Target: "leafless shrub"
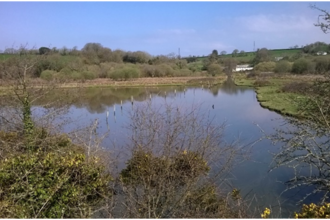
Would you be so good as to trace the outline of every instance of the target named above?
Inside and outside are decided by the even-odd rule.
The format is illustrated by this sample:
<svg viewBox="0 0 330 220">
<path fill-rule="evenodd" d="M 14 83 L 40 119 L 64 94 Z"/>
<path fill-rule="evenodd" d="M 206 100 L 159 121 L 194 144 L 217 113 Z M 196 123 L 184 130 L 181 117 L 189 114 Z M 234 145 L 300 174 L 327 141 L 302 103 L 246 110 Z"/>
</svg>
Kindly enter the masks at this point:
<svg viewBox="0 0 330 220">
<path fill-rule="evenodd" d="M 153 218 L 166 218 L 170 217 L 179 218 L 216 217 L 224 218 L 229 217 L 246 217 L 244 204 L 237 193 L 233 196 L 227 196 L 227 192 L 233 190 L 226 187 L 224 176 L 235 164 L 241 162 L 246 154 L 245 149 L 236 145 L 224 143 L 223 138 L 224 124 L 216 125 L 207 115 L 203 115 L 197 108 L 183 109 L 166 103 L 161 106 L 154 106 L 150 103 L 135 107 L 131 114 L 131 119 L 128 128 L 130 134 L 127 145 L 127 150 L 131 155 L 124 170 L 122 170 L 118 179 L 118 192 L 117 197 L 119 202 L 111 215 L 116 217 Z"/>
<path fill-rule="evenodd" d="M 272 140 L 274 144 L 281 143 L 280 151 L 274 155 L 274 161 L 272 170 L 282 166 L 291 167 L 294 172 L 294 176 L 286 182 L 288 186 L 287 190 L 295 188 L 312 187 L 313 189 L 308 192 L 301 202 L 310 195 L 322 194 L 322 202 L 329 200 L 329 192 L 330 180 L 329 176 L 330 164 L 330 115 L 330 103 L 329 99 L 330 79 L 324 80 L 316 81 L 303 92 L 305 98 L 297 100 L 299 103 L 299 110 L 304 113 L 304 119 L 286 118 L 285 121 L 286 128 L 277 129 L 276 133 L 266 137 Z"/>
<path fill-rule="evenodd" d="M 257 71 L 253 71 L 247 74 L 247 78 L 255 78 L 259 76 L 259 73 L 255 72 Z"/>
<path fill-rule="evenodd" d="M 311 5 L 311 8 L 314 9 L 318 10 L 322 14 L 318 16 L 318 22 L 315 24 L 314 25 L 321 28 L 322 31 L 327 34 L 328 33 L 329 33 L 330 26 L 329 21 L 330 16 L 329 12 L 323 9 L 321 9 L 315 6 L 316 5 Z"/>
<path fill-rule="evenodd" d="M 308 88 L 311 86 L 309 83 L 305 82 L 292 82 L 287 84 L 286 84 L 281 88 L 282 92 L 301 93 L 303 93 Z"/>
<path fill-rule="evenodd" d="M 258 79 L 254 82 L 254 86 L 256 86 L 260 87 L 270 85 L 270 82 L 268 80 L 262 79 Z"/>
</svg>

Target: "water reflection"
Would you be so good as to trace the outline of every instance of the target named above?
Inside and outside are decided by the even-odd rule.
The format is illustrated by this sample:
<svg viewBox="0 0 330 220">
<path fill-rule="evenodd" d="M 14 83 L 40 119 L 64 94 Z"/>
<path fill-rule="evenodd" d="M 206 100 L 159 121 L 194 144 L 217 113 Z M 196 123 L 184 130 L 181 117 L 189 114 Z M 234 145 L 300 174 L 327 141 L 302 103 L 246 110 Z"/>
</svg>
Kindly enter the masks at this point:
<svg viewBox="0 0 330 220">
<path fill-rule="evenodd" d="M 189 91 L 193 90 L 193 96 L 197 95 L 196 94 L 196 90 L 201 89 L 198 87 L 187 87 L 182 86 L 178 87 L 166 87 L 132 88 L 89 88 L 84 91 L 80 91 L 80 95 L 74 103 L 74 106 L 78 108 L 87 108 L 90 113 L 101 113 L 105 112 L 108 108 L 114 105 L 118 105 L 122 106 L 122 103 L 131 102 L 135 101 L 136 102 L 141 102 L 145 101 L 154 97 L 173 98 L 177 96 L 185 99 L 188 89 Z M 215 98 L 221 93 L 225 93 L 231 95 L 235 95 L 239 93 L 243 93 L 248 90 L 251 90 L 251 88 L 243 87 L 238 87 L 234 84 L 232 80 L 227 80 L 224 84 L 220 86 L 216 85 L 208 88 L 204 88 L 205 91 L 212 94 Z"/>
<path fill-rule="evenodd" d="M 234 82 L 231 77 L 228 77 L 226 81 L 221 85 L 221 91 L 227 94 L 234 95 L 236 95 L 240 93 L 243 93 L 248 90 L 251 90 L 251 88 L 242 86 L 236 86 Z"/>
<path fill-rule="evenodd" d="M 195 86 L 166 86 L 168 87 L 126 88 L 97 88 L 75 89 L 69 89 L 59 90 L 52 94 L 37 102 L 36 105 L 41 105 L 44 103 L 60 99 L 64 93 L 69 93 L 72 95 L 76 94 L 76 97 L 72 103 L 73 106 L 77 108 L 86 108 L 91 113 L 104 113 L 110 108 L 115 105 L 122 107 L 126 102 L 134 103 L 135 102 L 141 102 L 152 99 L 154 97 L 159 97 L 171 99 L 175 97 L 185 98 L 189 90 L 189 92 L 189 96 L 196 97 L 196 92 L 202 88 Z M 238 87 L 230 80 L 222 85 L 216 85 L 201 89 L 204 91 L 211 94 L 216 97 L 221 93 L 225 93 L 230 95 L 234 94 L 243 93 L 244 91 L 251 90 L 250 88 Z M 194 92 L 190 95 L 190 91 Z"/>
<path fill-rule="evenodd" d="M 99 118 L 100 124 L 98 131 L 101 134 L 110 129 L 110 136 L 105 140 L 104 145 L 111 150 L 116 149 L 112 146 L 120 146 L 122 150 L 125 142 L 132 135 L 123 128 L 129 123 L 130 112 L 134 111 L 134 107 L 140 103 L 151 102 L 155 105 L 161 107 L 165 102 L 170 103 L 180 108 L 198 104 L 201 108 L 201 111 L 213 118 L 216 123 L 221 123 L 226 122 L 228 126 L 224 134 L 226 142 L 235 142 L 239 137 L 241 145 L 246 145 L 260 138 L 261 134 L 259 128 L 254 124 L 256 123 L 268 133 L 272 133 L 273 129 L 280 126 L 281 120 L 272 120 L 278 118 L 282 117 L 276 113 L 261 107 L 257 100 L 254 90 L 248 87 L 237 87 L 230 77 L 226 82 L 221 85 L 197 87 L 198 86 L 182 86 L 123 88 L 101 88 L 71 89 L 65 91 L 77 95 L 71 106 L 71 112 L 68 116 L 82 123 L 89 124 L 87 123 Z M 259 198 L 253 202 L 254 207 L 262 209 L 267 206 L 278 207 L 278 201 L 283 202 L 283 198 L 278 198 L 285 188 L 283 184 L 278 182 L 288 180 L 292 174 L 290 170 L 284 168 L 275 171 L 269 174 L 268 172 L 272 157 L 271 152 L 275 152 L 277 148 L 274 148 L 269 141 L 265 140 L 255 144 L 251 154 L 250 160 L 239 165 L 228 176 L 231 184 L 241 190 L 243 196 Z M 287 199 L 285 205 L 290 208 L 281 207 L 283 216 L 289 216 L 289 211 L 294 211 L 296 199 L 287 194 L 285 198 Z M 60 90 L 45 99 L 39 101 L 40 106 L 43 102 L 62 97 L 61 93 L 65 90 Z M 77 125 L 70 125 L 72 130 Z"/>
</svg>

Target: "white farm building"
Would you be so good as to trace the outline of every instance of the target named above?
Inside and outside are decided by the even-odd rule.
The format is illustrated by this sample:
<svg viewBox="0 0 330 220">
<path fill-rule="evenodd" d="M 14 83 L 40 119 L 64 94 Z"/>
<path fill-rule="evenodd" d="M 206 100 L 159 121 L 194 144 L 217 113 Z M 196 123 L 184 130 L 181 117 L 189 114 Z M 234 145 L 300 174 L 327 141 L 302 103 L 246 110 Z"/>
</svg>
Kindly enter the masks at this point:
<svg viewBox="0 0 330 220">
<path fill-rule="evenodd" d="M 238 65 L 235 67 L 237 68 L 232 71 L 237 72 L 251 70 L 254 68 L 252 67 L 250 67 L 249 64 L 245 64 L 247 65 Z"/>
</svg>

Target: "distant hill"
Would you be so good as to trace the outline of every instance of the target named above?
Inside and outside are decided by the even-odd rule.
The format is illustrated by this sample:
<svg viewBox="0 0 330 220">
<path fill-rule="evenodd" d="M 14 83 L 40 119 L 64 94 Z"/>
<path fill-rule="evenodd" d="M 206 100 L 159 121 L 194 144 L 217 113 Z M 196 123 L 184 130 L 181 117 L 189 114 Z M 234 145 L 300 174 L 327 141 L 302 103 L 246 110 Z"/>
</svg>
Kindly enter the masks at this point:
<svg viewBox="0 0 330 220">
<path fill-rule="evenodd" d="M 244 54 L 242 54 L 238 53 L 237 55 L 233 57 L 232 54 L 220 55 L 219 54 L 219 58 L 235 58 L 240 64 L 247 63 L 251 63 L 252 61 L 255 57 L 255 52 L 249 51 L 251 52 L 244 52 Z M 302 51 L 302 48 L 295 48 L 293 49 L 275 49 L 269 50 L 270 53 L 272 57 L 279 57 L 292 56 Z M 199 57 L 195 57 L 196 61 L 203 61 L 207 56 L 201 56 Z M 191 59 L 191 57 L 181 57 L 184 59 Z"/>
<path fill-rule="evenodd" d="M 271 49 L 269 50 L 272 56 L 283 56 L 281 57 L 287 56 L 291 56 L 303 50 L 301 49 L 303 48 L 294 48 L 292 49 Z M 240 54 L 239 54 L 234 58 L 239 58 L 243 59 L 246 57 L 250 58 L 248 59 L 254 58 L 255 54 L 255 52 L 251 51 L 250 52 L 246 52 L 245 51 L 244 56 L 240 56 Z M 219 57 L 233 57 L 232 54 L 227 54 L 225 55 L 219 55 Z M 206 56 L 201 56 L 195 57 L 198 59 L 202 59 L 206 57 L 208 57 L 208 55 Z M 189 57 L 182 57 L 184 59 Z"/>
</svg>

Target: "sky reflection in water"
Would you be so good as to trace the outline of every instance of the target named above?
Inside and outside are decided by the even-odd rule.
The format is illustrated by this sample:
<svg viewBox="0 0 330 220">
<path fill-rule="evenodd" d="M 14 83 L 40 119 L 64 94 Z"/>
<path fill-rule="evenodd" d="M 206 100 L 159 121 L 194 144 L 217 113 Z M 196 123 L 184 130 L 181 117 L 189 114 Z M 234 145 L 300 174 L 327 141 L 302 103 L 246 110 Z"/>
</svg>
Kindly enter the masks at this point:
<svg viewBox="0 0 330 220">
<path fill-rule="evenodd" d="M 239 138 L 241 146 L 250 144 L 259 139 L 262 135 L 256 124 L 269 134 L 274 131 L 274 128 L 281 126 L 282 118 L 279 114 L 268 110 L 261 107 L 257 100 L 254 90 L 250 88 L 236 87 L 231 81 L 221 86 L 217 86 L 209 88 L 193 87 L 170 87 L 148 88 L 96 88 L 88 89 L 85 92 L 70 109 L 69 117 L 76 122 L 65 127 L 65 132 L 74 129 L 77 125 L 86 126 L 98 118 L 100 125 L 97 131 L 101 134 L 107 131 L 107 126 L 110 130 L 109 137 L 104 140 L 104 145 L 111 150 L 118 151 L 118 148 L 113 147 L 114 142 L 122 151 L 121 147 L 125 146 L 125 142 L 130 136 L 129 132 L 123 128 L 129 124 L 129 113 L 136 106 L 149 100 L 156 106 L 164 105 L 164 101 L 180 108 L 188 108 L 192 106 L 200 106 L 202 112 L 207 114 L 214 119 L 215 123 L 226 123 L 227 127 L 225 131 L 225 141 L 231 143 Z M 282 217 L 288 217 L 290 213 L 296 210 L 295 202 L 300 198 L 301 194 L 296 195 L 292 197 L 296 192 L 292 192 L 282 194 L 281 198 L 277 197 L 284 191 L 285 187 L 281 182 L 288 180 L 292 174 L 291 170 L 283 168 L 268 173 L 272 159 L 271 152 L 276 152 L 277 147 L 272 145 L 269 140 L 262 140 L 253 146 L 250 159 L 236 166 L 232 172 L 228 175 L 229 183 L 241 190 L 242 197 L 246 196 L 246 199 L 253 199 L 252 206 L 261 210 L 267 207 L 277 208 L 279 201 L 283 202 L 286 201 L 282 207 Z M 122 153 L 122 159 L 128 159 L 128 155 Z M 135 97 L 133 107 L 131 101 L 131 96 Z M 106 120 L 107 111 L 110 117 Z M 124 166 L 123 160 L 120 166 Z"/>
</svg>

